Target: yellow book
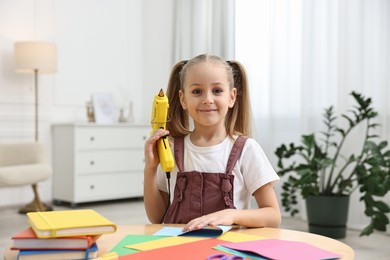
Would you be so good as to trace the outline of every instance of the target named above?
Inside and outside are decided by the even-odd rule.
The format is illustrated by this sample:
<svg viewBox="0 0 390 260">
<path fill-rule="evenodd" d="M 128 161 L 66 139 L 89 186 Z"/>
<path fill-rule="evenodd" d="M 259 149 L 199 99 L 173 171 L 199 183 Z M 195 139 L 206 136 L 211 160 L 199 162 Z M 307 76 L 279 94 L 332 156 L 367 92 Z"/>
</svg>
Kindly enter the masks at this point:
<svg viewBox="0 0 390 260">
<path fill-rule="evenodd" d="M 116 225 L 112 222 L 104 217 L 96 211 L 89 209 L 83 210 L 68 210 L 58 211 L 36 212 L 31 212 L 27 213 L 29 224 L 34 231 L 37 237 L 41 238 L 64 237 L 70 236 L 91 235 L 112 233 L 116 231 Z"/>
</svg>

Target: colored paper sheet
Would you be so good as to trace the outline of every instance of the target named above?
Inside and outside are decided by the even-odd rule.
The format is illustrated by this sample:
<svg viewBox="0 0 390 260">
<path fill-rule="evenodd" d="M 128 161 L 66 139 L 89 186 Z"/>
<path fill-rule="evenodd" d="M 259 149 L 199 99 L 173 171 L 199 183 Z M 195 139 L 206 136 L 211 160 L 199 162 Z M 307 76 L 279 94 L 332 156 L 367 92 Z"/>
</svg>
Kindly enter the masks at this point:
<svg viewBox="0 0 390 260">
<path fill-rule="evenodd" d="M 239 242 L 252 241 L 256 240 L 265 239 L 264 237 L 247 234 L 243 233 L 231 232 L 227 232 L 218 237 L 218 239 L 230 242 Z"/>
<path fill-rule="evenodd" d="M 164 238 L 164 237 L 155 236 L 151 235 L 128 235 L 122 239 L 116 246 L 109 251 L 109 253 L 115 252 L 119 255 L 123 255 L 130 254 L 137 252 L 139 252 L 140 251 L 135 249 L 124 247 L 133 244 L 143 243 L 144 242 L 158 240 Z"/>
<path fill-rule="evenodd" d="M 225 247 L 219 246 L 215 246 L 214 249 L 216 249 L 224 253 L 228 253 L 233 255 L 240 256 L 246 259 L 259 260 L 269 260 L 269 258 L 262 257 L 257 254 L 248 252 L 244 252 L 227 248 Z"/>
<path fill-rule="evenodd" d="M 132 243 L 124 246 L 129 249 L 134 249 L 138 251 L 144 251 L 158 248 L 183 244 L 200 240 L 205 238 L 196 237 L 178 236 L 171 237 L 166 237 L 161 239 L 143 242 L 143 243 Z M 251 241 L 255 240 L 264 239 L 262 237 L 241 233 L 226 232 L 217 239 L 229 242 L 238 242 Z"/>
<path fill-rule="evenodd" d="M 183 231 L 182 228 L 178 227 L 164 227 L 160 230 L 153 235 L 162 236 L 182 236 L 203 237 L 209 237 L 207 238 L 217 237 L 228 231 L 233 227 L 231 226 L 226 226 L 218 225 L 216 226 L 207 226 L 201 229 L 189 231 Z"/>
<path fill-rule="evenodd" d="M 120 260 L 124 260 L 131 259 L 129 260 L 146 259 L 181 259 L 192 260 L 207 259 L 211 255 L 222 253 L 212 247 L 224 243 L 226 242 L 215 238 L 210 238 L 208 239 L 204 239 L 197 241 L 180 245 L 160 248 L 146 251 L 142 251 L 129 255 L 124 255 L 117 258 Z M 230 255 L 229 253 L 225 255 Z"/>
<path fill-rule="evenodd" d="M 159 236 L 177 236 L 183 233 L 182 228 L 178 227 L 164 227 L 152 235 Z"/>
<path fill-rule="evenodd" d="M 336 259 L 340 257 L 340 255 L 326 250 L 321 249 L 303 242 L 291 241 L 276 239 L 265 239 L 261 240 L 244 242 L 220 244 L 222 246 L 230 249 L 242 251 L 255 253 L 261 256 L 273 259 L 284 260 L 303 260 L 326 259 Z"/>
<path fill-rule="evenodd" d="M 201 240 L 206 238 L 190 237 L 186 237 L 176 236 L 174 237 L 167 237 L 160 239 L 137 244 L 127 245 L 124 247 L 134 249 L 141 251 L 144 251 L 159 248 L 177 245 L 193 242 Z"/>
</svg>

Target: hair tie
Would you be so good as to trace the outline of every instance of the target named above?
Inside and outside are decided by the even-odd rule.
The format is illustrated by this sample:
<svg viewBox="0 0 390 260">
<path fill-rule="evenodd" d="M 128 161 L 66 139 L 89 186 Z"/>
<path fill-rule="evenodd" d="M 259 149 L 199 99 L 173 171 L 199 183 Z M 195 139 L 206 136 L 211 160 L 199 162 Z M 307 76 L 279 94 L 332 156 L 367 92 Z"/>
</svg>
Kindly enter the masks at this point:
<svg viewBox="0 0 390 260">
<path fill-rule="evenodd" d="M 229 60 L 225 62 L 230 66 L 232 66 L 231 60 L 230 62 Z"/>
</svg>

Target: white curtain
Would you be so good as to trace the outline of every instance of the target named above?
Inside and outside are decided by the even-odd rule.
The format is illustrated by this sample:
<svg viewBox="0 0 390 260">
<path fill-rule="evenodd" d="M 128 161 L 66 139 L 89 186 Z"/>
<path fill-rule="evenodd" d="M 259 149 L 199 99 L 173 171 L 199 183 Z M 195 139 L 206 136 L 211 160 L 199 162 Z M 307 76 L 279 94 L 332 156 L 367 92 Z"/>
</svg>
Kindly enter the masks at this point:
<svg viewBox="0 0 390 260">
<path fill-rule="evenodd" d="M 234 57 L 234 0 L 175 0 L 174 3 L 174 47 L 173 45 L 174 55 L 173 60 L 177 61 L 185 59 L 189 59 L 197 55 L 205 53 L 214 54 L 219 56 L 227 60 Z"/>
<path fill-rule="evenodd" d="M 386 0 L 248 0 L 244 1 L 236 1 L 236 37 L 236 59 L 244 63 L 248 71 L 252 95 L 252 104 L 256 125 L 256 137 L 274 164 L 276 160 L 274 153 L 276 147 L 283 143 L 297 142 L 301 135 L 319 131 L 322 127 L 322 114 L 324 108 L 334 105 L 337 113 L 345 112 L 352 102 L 351 92 L 356 91 L 372 98 L 374 107 L 379 111 L 381 127 L 378 134 L 390 141 L 390 71 L 390 1 Z M 363 206 L 358 200 L 360 194 L 356 193 L 352 196 L 349 214 L 348 227 L 360 229 L 369 221 L 363 216 Z M 386 199 L 390 204 L 390 195 Z"/>
</svg>

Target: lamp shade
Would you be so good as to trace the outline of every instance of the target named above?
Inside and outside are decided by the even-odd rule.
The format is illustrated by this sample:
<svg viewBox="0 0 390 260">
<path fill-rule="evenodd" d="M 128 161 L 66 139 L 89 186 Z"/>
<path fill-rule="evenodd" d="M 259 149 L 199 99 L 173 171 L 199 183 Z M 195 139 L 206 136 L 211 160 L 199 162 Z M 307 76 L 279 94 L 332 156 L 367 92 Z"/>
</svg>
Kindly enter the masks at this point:
<svg viewBox="0 0 390 260">
<path fill-rule="evenodd" d="M 33 41 L 25 42 L 19 42 L 15 43 L 14 49 L 15 67 L 16 72 L 31 72 L 36 71 L 39 73 L 46 73 L 48 74 L 57 72 L 57 49 L 55 44 L 46 42 L 41 42 Z"/>
</svg>

